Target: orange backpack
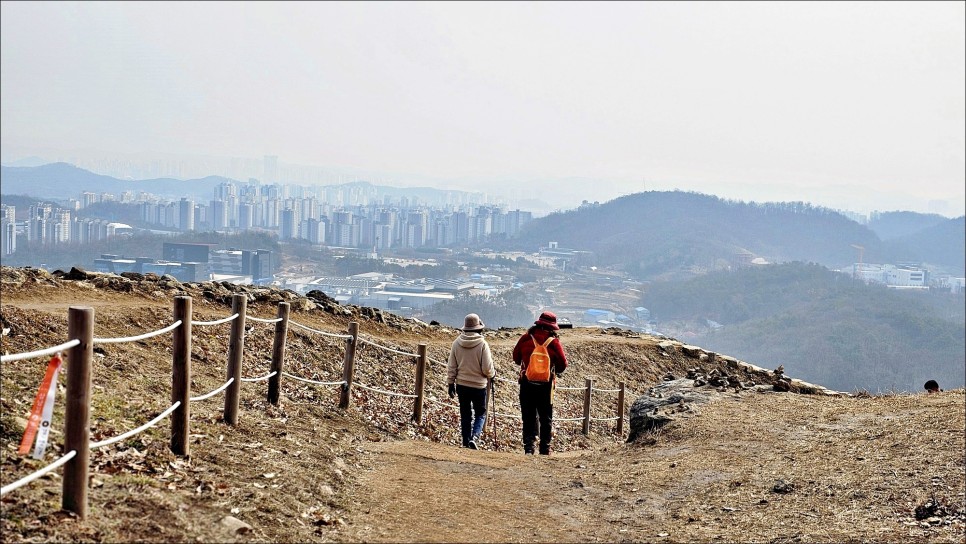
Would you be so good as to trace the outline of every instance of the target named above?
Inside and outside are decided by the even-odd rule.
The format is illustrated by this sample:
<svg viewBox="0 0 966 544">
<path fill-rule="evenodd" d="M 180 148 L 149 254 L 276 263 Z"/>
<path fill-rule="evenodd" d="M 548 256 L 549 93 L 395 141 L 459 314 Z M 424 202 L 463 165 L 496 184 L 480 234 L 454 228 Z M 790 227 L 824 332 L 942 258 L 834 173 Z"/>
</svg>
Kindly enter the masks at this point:
<svg viewBox="0 0 966 544">
<path fill-rule="evenodd" d="M 551 362 L 547 347 L 552 341 L 554 337 L 550 336 L 543 344 L 539 344 L 532 335 L 530 336 L 534 343 L 534 348 L 524 371 L 524 375 L 529 381 L 540 382 L 547 382 L 551 381 Z"/>
</svg>

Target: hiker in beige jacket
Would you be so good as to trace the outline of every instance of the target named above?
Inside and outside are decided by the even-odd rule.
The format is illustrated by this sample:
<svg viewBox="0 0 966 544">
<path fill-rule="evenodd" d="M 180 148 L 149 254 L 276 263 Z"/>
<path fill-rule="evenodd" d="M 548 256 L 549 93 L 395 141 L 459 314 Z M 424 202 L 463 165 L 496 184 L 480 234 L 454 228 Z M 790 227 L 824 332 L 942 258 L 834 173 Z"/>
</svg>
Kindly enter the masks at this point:
<svg viewBox="0 0 966 544">
<path fill-rule="evenodd" d="M 480 435 L 485 423 L 487 407 L 487 382 L 494 377 L 496 373 L 489 346 L 481 333 L 485 326 L 477 314 L 468 314 L 464 320 L 464 326 L 459 337 L 453 342 L 448 360 L 447 371 L 448 391 L 450 398 L 458 396 L 459 402 L 462 443 L 463 447 L 478 449 Z"/>
</svg>

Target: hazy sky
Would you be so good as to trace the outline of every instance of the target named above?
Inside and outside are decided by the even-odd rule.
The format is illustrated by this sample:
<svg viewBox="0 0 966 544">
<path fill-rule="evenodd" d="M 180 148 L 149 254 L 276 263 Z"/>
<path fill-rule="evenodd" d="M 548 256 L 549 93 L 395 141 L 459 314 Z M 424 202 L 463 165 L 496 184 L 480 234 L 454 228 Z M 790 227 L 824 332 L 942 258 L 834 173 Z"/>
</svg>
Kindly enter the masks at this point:
<svg viewBox="0 0 966 544">
<path fill-rule="evenodd" d="M 603 201 L 645 189 L 683 189 L 747 201 L 799 200 L 858 211 L 904 209 L 962 215 L 966 204 L 966 11 L 964 2 L 864 2 L 591 2 L 435 2 L 431 3 L 325 2 L 2 2 L 0 117 L 3 161 L 10 161 L 48 149 L 87 149 L 110 153 L 167 153 L 258 158 L 272 153 L 283 163 L 352 168 L 386 173 L 400 185 L 425 185 L 425 179 L 450 188 Z"/>
</svg>

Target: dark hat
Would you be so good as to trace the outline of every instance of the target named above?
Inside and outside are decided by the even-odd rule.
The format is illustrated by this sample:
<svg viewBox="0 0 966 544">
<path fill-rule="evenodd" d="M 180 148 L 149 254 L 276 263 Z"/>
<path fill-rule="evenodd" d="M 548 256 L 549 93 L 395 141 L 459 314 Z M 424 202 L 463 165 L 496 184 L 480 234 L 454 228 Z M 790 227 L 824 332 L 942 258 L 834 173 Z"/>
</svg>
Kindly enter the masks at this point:
<svg viewBox="0 0 966 544">
<path fill-rule="evenodd" d="M 477 314 L 472 313 L 467 315 L 464 319 L 464 325 L 462 329 L 465 332 L 477 332 L 483 330 L 485 326 L 481 321 Z"/>
<path fill-rule="evenodd" d="M 553 330 L 559 330 L 559 326 L 557 324 L 557 318 L 555 314 L 551 312 L 547 311 L 542 313 L 539 317 L 537 321 L 534 322 L 535 325 L 542 325 L 548 327 Z"/>
</svg>

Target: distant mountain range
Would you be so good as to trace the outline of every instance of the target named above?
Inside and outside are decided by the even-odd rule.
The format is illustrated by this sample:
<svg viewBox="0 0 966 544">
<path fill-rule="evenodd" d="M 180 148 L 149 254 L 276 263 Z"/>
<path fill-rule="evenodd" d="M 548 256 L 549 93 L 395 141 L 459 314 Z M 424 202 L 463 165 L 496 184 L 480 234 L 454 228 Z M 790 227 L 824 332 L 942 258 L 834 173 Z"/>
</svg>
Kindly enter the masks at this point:
<svg viewBox="0 0 966 544">
<path fill-rule="evenodd" d="M 530 250 L 557 242 L 559 247 L 593 252 L 599 266 L 618 266 L 643 279 L 660 279 L 691 269 L 711 270 L 725 268 L 740 255 L 761 258 L 768 262 L 801 262 L 821 264 L 833 269 L 849 268 L 861 258 L 865 263 L 889 263 L 913 262 L 940 268 L 961 278 L 966 268 L 966 224 L 963 217 L 952 219 L 910 212 L 886 213 L 870 226 L 861 225 L 835 211 L 800 202 L 764 204 L 723 200 L 714 196 L 680 191 L 664 192 L 653 191 L 625 196 L 602 204 L 549 215 L 529 223 L 519 237 L 503 242 L 502 246 Z M 889 239 L 884 241 L 873 228 L 877 228 Z"/>
<path fill-rule="evenodd" d="M 213 176 L 190 180 L 180 180 L 169 178 L 163 178 L 148 180 L 123 180 L 94 173 L 66 163 L 52 163 L 31 167 L 18 167 L 0 166 L 0 185 L 4 194 L 33 196 L 37 198 L 63 200 L 70 198 L 78 198 L 82 192 L 109 193 L 119 195 L 125 191 L 146 192 L 167 198 L 176 199 L 183 197 L 206 200 L 211 199 L 217 186 L 225 181 L 235 181 L 225 177 Z"/>
<path fill-rule="evenodd" d="M 94 173 L 63 162 L 31 166 L 0 166 L 0 186 L 4 195 L 25 195 L 37 198 L 64 201 L 70 198 L 78 198 L 82 192 L 108 193 L 119 195 L 125 191 L 146 192 L 168 199 L 178 200 L 184 196 L 201 203 L 206 203 L 213 198 L 215 188 L 225 182 L 244 183 L 227 177 L 215 176 L 186 180 L 163 178 L 144 180 L 124 180 Z M 375 185 L 364 181 L 359 181 L 327 187 L 351 187 L 377 198 L 384 196 L 397 197 L 405 196 L 421 203 L 447 204 L 480 201 L 486 200 L 482 194 L 455 190 L 444 190 L 427 187 L 401 188 Z"/>
</svg>

